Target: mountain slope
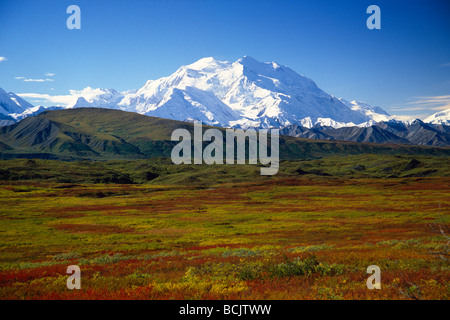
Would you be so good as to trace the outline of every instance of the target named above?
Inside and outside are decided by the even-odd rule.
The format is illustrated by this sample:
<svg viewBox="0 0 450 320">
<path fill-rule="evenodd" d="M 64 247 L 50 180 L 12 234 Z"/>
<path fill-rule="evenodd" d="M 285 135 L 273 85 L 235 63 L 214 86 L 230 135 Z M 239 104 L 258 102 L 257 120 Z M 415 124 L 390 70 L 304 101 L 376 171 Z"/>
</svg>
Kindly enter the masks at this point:
<svg viewBox="0 0 450 320">
<path fill-rule="evenodd" d="M 409 144 L 410 142 L 395 135 L 375 125 L 368 127 L 345 127 L 336 129 L 332 128 L 327 129 L 323 130 L 324 133 L 335 138 L 337 140 L 345 140 L 359 142 L 384 143 L 388 143 Z"/>
<path fill-rule="evenodd" d="M 349 102 L 342 98 L 339 98 L 339 102 L 340 101 L 352 110 L 360 113 L 370 120 L 377 122 L 382 121 L 387 121 L 391 120 L 392 117 L 385 111 L 381 108 L 376 106 L 374 107 L 364 102 L 354 100 L 354 101 Z"/>
<path fill-rule="evenodd" d="M 421 145 L 434 145 L 441 146 L 450 144 L 450 136 L 449 127 L 443 126 L 439 126 L 426 123 L 418 119 L 417 119 L 409 125 L 409 130 L 405 137 L 408 140 L 414 144 Z"/>
<path fill-rule="evenodd" d="M 183 128 L 193 132 L 193 124 L 171 120 L 156 118 L 118 110 L 94 108 L 77 108 L 75 109 L 46 111 L 35 117 L 29 117 L 13 125 L 0 128 L 1 158 L 16 158 L 14 157 L 65 159 L 138 159 L 153 157 L 170 157 L 171 150 L 178 142 L 170 141 L 172 132 L 176 129 Z M 450 148 L 438 148 L 398 145 L 383 145 L 338 141 L 313 140 L 282 136 L 280 140 L 280 158 L 285 159 L 303 159 L 318 158 L 330 155 L 373 154 L 443 155 L 450 155 Z"/>
<path fill-rule="evenodd" d="M 170 123 L 161 119 L 147 117 L 132 113 L 105 109 L 90 109 L 80 108 L 55 111 L 46 111 L 35 117 L 29 117 L 11 126 L 0 128 L 0 140 L 12 147 L 18 152 L 32 153 L 37 152 L 42 152 L 60 154 L 66 154 L 91 158 L 106 157 L 116 157 L 144 158 L 150 154 L 145 155 L 139 150 L 140 139 L 159 142 L 162 138 L 169 135 Z M 143 116 L 147 121 L 141 121 Z"/>
</svg>

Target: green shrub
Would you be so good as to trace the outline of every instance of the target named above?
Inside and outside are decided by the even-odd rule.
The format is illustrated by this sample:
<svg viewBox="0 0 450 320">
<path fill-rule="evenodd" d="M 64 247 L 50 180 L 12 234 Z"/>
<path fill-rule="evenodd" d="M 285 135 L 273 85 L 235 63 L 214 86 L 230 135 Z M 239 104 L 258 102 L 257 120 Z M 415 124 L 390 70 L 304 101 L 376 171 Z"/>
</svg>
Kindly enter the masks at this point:
<svg viewBox="0 0 450 320">
<path fill-rule="evenodd" d="M 297 258 L 292 261 L 287 261 L 283 263 L 273 266 L 269 268 L 269 274 L 273 277 L 280 277 L 299 276 L 304 275 L 309 276 L 313 274 L 328 275 L 337 274 L 341 274 L 344 270 L 344 266 L 340 265 L 324 263 L 319 262 L 315 256 L 313 256 L 303 259 Z"/>
</svg>

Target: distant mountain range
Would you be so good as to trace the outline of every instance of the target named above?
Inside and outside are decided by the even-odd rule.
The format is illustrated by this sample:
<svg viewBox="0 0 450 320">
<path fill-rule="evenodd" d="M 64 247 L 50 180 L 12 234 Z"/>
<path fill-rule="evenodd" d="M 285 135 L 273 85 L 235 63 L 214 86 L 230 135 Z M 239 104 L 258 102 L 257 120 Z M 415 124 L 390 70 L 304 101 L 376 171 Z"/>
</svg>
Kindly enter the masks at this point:
<svg viewBox="0 0 450 320">
<path fill-rule="evenodd" d="M 99 108 L 74 108 L 76 109 L 46 111 L 34 117 L 28 117 L 15 124 L 0 128 L 0 159 L 21 158 L 35 158 L 73 160 L 140 159 L 152 157 L 170 157 L 171 150 L 178 142 L 171 141 L 171 133 L 178 128 L 183 128 L 193 132 L 193 123 L 157 118 L 124 111 Z M 360 143 L 345 141 L 333 141 L 315 140 L 285 136 L 280 136 L 280 159 L 308 159 L 334 155 L 378 154 L 383 155 L 423 155 L 450 156 L 450 148 L 386 144 Z M 218 127 L 221 131 L 225 129 Z"/>
<path fill-rule="evenodd" d="M 46 110 L 88 107 L 115 109 L 163 118 L 188 122 L 199 120 L 206 124 L 223 127 L 245 128 L 282 128 L 284 134 L 301 137 L 330 140 L 345 140 L 384 143 L 398 143 L 443 146 L 449 145 L 450 110 L 436 113 L 423 121 L 403 122 L 392 116 L 379 107 L 374 107 L 359 101 L 350 102 L 330 95 L 319 88 L 312 80 L 298 74 L 291 69 L 273 62 L 263 63 L 247 56 L 234 62 L 218 61 L 212 58 L 203 58 L 192 64 L 180 68 L 170 76 L 154 80 L 149 80 L 141 89 L 122 92 L 111 89 L 96 89 L 85 95 L 77 97 L 74 101 L 66 106 L 45 107 L 32 105 L 13 93 L 8 93 L 0 88 L 0 126 L 12 124 L 29 116 L 36 115 Z"/>
<path fill-rule="evenodd" d="M 384 143 L 409 144 L 435 146 L 450 146 L 450 126 L 427 123 L 417 119 L 409 123 L 394 120 L 386 121 L 382 121 L 369 126 L 359 126 L 335 128 L 328 126 L 323 126 L 317 125 L 311 128 L 307 128 L 296 125 L 288 126 L 280 130 L 280 134 L 311 139 L 334 140 L 343 140 L 359 142 Z"/>
</svg>

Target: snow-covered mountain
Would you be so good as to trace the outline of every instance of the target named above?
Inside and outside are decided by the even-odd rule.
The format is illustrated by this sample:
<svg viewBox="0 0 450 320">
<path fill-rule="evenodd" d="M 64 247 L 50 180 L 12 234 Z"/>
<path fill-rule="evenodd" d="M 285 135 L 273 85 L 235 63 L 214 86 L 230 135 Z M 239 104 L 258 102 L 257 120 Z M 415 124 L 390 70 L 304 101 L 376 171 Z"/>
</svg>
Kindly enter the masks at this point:
<svg viewBox="0 0 450 320">
<path fill-rule="evenodd" d="M 84 107 L 90 107 L 94 106 L 100 108 L 118 109 L 116 108 L 124 96 L 124 93 L 119 92 L 113 89 L 103 89 L 101 88 L 93 89 L 89 87 L 84 90 L 80 92 L 80 97 L 73 102 L 68 104 L 65 108 Z"/>
<path fill-rule="evenodd" d="M 318 123 L 341 126 L 357 124 L 390 116 L 380 108 L 374 108 L 365 104 L 353 104 L 336 98 L 321 90 L 312 80 L 298 74 L 291 69 L 273 62 L 263 63 L 246 56 L 234 62 L 218 61 L 211 57 L 201 59 L 194 63 L 180 68 L 170 76 L 154 80 L 150 80 L 136 92 L 124 93 L 99 88 L 99 95 L 81 98 L 74 104 L 68 107 L 109 107 L 154 116 L 184 121 L 200 120 L 207 124 L 228 127 L 258 127 L 262 128 L 273 127 L 282 127 L 292 124 L 299 124 L 309 121 L 314 125 Z"/>
<path fill-rule="evenodd" d="M 32 105 L 12 92 L 7 92 L 1 88 L 0 89 L 0 113 L 6 115 L 14 113 L 21 113 L 25 111 L 27 109 L 33 107 L 33 105 Z"/>
<path fill-rule="evenodd" d="M 12 116 L 15 114 L 22 113 L 34 106 L 32 105 L 12 92 L 7 92 L 0 87 L 0 126 L 8 125 L 13 123 L 17 120 Z"/>
<path fill-rule="evenodd" d="M 397 116 L 391 116 L 380 107 L 373 107 L 366 103 L 354 100 L 350 102 L 342 98 L 337 98 L 323 91 L 310 79 L 298 74 L 291 69 L 273 62 L 260 62 L 250 57 L 246 56 L 234 62 L 218 61 L 211 57 L 201 59 L 189 65 L 183 66 L 171 75 L 155 80 L 148 80 L 142 88 L 123 92 L 112 89 L 95 89 L 88 87 L 80 91 L 71 92 L 74 100 L 62 108 L 95 107 L 117 109 L 158 117 L 183 121 L 199 120 L 206 124 L 225 127 L 252 128 L 286 127 L 292 125 L 298 125 L 306 128 L 321 127 L 339 128 L 356 126 L 362 128 L 368 128 L 379 122 L 402 120 Z M 16 95 L 0 89 L 0 126 L 12 123 L 28 116 L 37 114 L 45 110 L 62 107 L 45 108 L 41 106 L 35 107 Z M 424 122 L 450 124 L 450 111 L 447 110 L 428 117 Z"/>
<path fill-rule="evenodd" d="M 441 111 L 434 114 L 430 116 L 425 119 L 424 120 L 425 123 L 437 124 L 441 124 L 445 125 L 450 126 L 450 109 L 446 109 L 448 110 Z"/>
</svg>

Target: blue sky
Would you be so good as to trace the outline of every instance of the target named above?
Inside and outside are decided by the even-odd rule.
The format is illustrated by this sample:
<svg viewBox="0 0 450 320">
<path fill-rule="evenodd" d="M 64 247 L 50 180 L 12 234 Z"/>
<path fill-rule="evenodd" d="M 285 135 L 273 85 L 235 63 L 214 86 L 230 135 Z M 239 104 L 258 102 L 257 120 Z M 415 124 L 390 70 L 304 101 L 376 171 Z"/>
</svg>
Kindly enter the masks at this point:
<svg viewBox="0 0 450 320">
<path fill-rule="evenodd" d="M 276 61 L 314 80 L 320 88 L 335 96 L 360 100 L 382 107 L 392 114 L 423 116 L 450 107 L 450 4 L 446 1 L 383 1 L 375 0 L 335 1 L 195 0 L 150 0 L 144 1 L 88 0 L 55 1 L 41 0 L 0 0 L 0 88 L 20 94 L 34 93 L 51 97 L 69 94 L 69 90 L 81 90 L 87 86 L 124 90 L 141 88 L 147 80 L 169 75 L 182 65 L 189 64 L 203 57 L 212 56 L 220 60 L 234 61 L 247 54 L 261 61 Z M 75 4 L 81 8 L 81 30 L 70 30 L 66 28 L 67 6 Z M 375 4 L 381 8 L 381 30 L 370 30 L 366 28 L 367 6 Z M 52 105 L 35 98 L 26 98 L 34 104 Z"/>
</svg>

